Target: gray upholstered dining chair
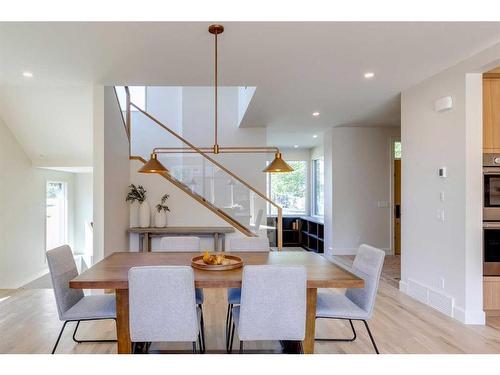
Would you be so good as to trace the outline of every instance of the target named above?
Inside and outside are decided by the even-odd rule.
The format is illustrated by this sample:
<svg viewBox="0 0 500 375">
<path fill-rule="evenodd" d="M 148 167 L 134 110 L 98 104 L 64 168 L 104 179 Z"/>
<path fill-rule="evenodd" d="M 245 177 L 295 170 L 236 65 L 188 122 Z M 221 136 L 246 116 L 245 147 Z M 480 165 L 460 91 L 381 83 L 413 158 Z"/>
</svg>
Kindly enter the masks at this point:
<svg viewBox="0 0 500 375">
<path fill-rule="evenodd" d="M 193 269 L 188 266 L 152 266 L 148 267 L 132 267 L 128 272 L 129 295 L 129 321 L 130 335 L 134 348 L 137 342 L 191 342 L 193 346 L 193 353 L 196 353 L 196 341 L 198 340 L 201 352 L 201 311 L 195 300 L 194 275 Z"/>
<path fill-rule="evenodd" d="M 240 353 L 243 353 L 243 341 L 278 340 L 297 341 L 302 351 L 302 342 L 305 336 L 306 305 L 307 273 L 305 266 L 248 265 L 243 268 L 242 283 L 241 305 L 233 307 L 233 320 L 229 343 L 229 352 L 231 352 L 236 328 L 240 342 Z"/>
<path fill-rule="evenodd" d="M 172 236 L 168 237 L 162 237 L 160 243 L 160 248 L 155 251 L 162 252 L 195 252 L 200 251 L 200 238 L 192 236 Z M 195 288 L 196 298 L 196 302 L 199 307 L 201 311 L 201 322 L 202 328 L 204 327 L 204 321 L 202 305 L 204 301 L 204 294 L 202 288 Z M 205 346 L 204 329 L 202 329 L 202 338 L 201 352 L 205 352 Z"/>
<path fill-rule="evenodd" d="M 362 321 L 365 326 L 372 344 L 376 353 L 380 354 L 367 322 L 372 318 L 382 268 L 385 256 L 385 252 L 379 249 L 364 244 L 359 247 L 357 254 L 351 267 L 342 266 L 351 272 L 364 279 L 365 284 L 364 288 L 357 288 L 347 289 L 345 294 L 334 292 L 319 292 L 317 299 L 317 307 L 316 318 L 335 319 L 348 320 L 350 324 L 353 334 L 353 338 L 315 339 L 319 341 L 348 341 L 353 342 L 356 338 L 356 332 L 352 321 L 357 320 Z"/>
<path fill-rule="evenodd" d="M 52 281 L 59 319 L 64 322 L 52 351 L 54 355 L 63 332 L 68 322 L 77 322 L 72 338 L 76 343 L 89 342 L 116 342 L 116 340 L 82 340 L 75 338 L 81 321 L 103 320 L 110 319 L 116 320 L 115 296 L 111 294 L 85 296 L 83 290 L 79 289 L 73 289 L 69 287 L 69 281 L 79 275 L 70 246 L 65 245 L 60 247 L 47 251 L 46 255 Z"/>
<path fill-rule="evenodd" d="M 265 237 L 244 237 L 240 238 L 233 238 L 228 240 L 228 252 L 241 252 L 245 251 L 252 252 L 269 252 L 270 250 L 269 239 Z M 232 317 L 232 309 L 234 305 L 238 305 L 240 303 L 241 293 L 241 288 L 228 288 L 227 295 L 228 305 L 226 317 L 226 348 L 229 353 L 229 339 Z"/>
</svg>

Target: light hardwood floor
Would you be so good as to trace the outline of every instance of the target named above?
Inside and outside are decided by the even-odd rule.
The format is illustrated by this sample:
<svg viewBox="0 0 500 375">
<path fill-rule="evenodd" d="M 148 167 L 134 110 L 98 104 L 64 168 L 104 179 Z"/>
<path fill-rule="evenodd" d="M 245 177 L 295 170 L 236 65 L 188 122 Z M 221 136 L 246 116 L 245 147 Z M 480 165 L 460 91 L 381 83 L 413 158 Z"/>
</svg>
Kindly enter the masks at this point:
<svg viewBox="0 0 500 375">
<path fill-rule="evenodd" d="M 500 331 L 487 326 L 467 326 L 443 315 L 405 295 L 382 280 L 380 287 L 374 316 L 370 324 L 381 353 L 500 353 Z M 52 290 L 45 289 L 0 290 L 0 353 L 49 353 L 55 341 L 61 325 L 58 319 Z M 225 299 L 225 291 L 218 289 L 206 289 L 204 309 L 206 326 L 207 350 L 221 352 L 224 348 L 224 323 L 226 310 Z M 354 322 L 358 333 L 358 339 L 352 343 L 316 342 L 316 353 L 372 353 L 373 351 L 362 323 Z M 115 344 L 75 344 L 71 338 L 74 323 L 70 323 L 59 345 L 58 353 L 116 353 Z M 113 338 L 115 334 L 113 321 L 81 323 L 78 337 L 93 338 Z M 347 337 L 351 332 L 345 323 L 318 319 L 316 337 Z M 279 350 L 279 344 L 267 342 L 246 346 L 250 349 Z M 189 349 L 189 345 L 154 345 L 153 348 L 166 349 Z"/>
</svg>

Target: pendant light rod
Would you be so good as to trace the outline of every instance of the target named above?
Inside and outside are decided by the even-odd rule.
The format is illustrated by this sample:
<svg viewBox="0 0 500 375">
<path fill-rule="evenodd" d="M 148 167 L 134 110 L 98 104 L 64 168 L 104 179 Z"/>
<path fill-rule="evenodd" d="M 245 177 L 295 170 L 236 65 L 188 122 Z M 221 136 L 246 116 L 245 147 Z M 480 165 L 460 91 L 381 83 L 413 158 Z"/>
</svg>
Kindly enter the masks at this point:
<svg viewBox="0 0 500 375">
<path fill-rule="evenodd" d="M 280 153 L 279 149 L 276 147 L 231 147 L 219 146 L 219 153 Z M 159 154 L 168 153 L 196 153 L 196 151 L 188 147 L 159 147 L 153 149 L 152 153 L 161 153 Z M 199 150 L 205 153 L 214 153 L 213 147 L 198 147 Z"/>
<path fill-rule="evenodd" d="M 215 104 L 214 127 L 214 140 L 213 153 L 218 155 L 220 148 L 218 142 L 218 42 L 218 35 L 224 31 L 224 27 L 221 25 L 215 24 L 209 26 L 209 32 L 214 35 L 214 98 Z"/>
</svg>

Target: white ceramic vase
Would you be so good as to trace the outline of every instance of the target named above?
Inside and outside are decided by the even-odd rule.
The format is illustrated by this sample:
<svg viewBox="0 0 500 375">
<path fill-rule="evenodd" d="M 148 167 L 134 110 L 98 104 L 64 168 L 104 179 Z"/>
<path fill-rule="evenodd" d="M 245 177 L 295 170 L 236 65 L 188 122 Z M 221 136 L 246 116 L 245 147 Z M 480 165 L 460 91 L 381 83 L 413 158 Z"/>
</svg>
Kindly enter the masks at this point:
<svg viewBox="0 0 500 375">
<path fill-rule="evenodd" d="M 156 209 L 155 216 L 155 227 L 160 228 L 162 228 L 166 226 L 167 222 L 167 213 L 163 210 L 162 209 L 159 213 Z"/>
<path fill-rule="evenodd" d="M 147 199 L 140 204 L 139 209 L 139 227 L 144 228 L 146 228 L 150 226 L 151 214 L 151 210 Z"/>
</svg>

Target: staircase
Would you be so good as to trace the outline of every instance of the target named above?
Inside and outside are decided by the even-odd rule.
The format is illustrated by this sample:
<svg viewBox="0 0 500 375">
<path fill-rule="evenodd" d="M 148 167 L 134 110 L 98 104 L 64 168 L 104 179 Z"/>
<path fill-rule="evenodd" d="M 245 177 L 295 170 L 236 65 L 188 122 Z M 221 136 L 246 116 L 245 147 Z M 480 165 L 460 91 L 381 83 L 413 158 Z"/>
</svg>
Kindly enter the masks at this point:
<svg viewBox="0 0 500 375">
<path fill-rule="evenodd" d="M 258 236 L 259 225 L 266 225 L 266 219 L 259 223 L 260 218 L 264 217 L 268 205 L 274 206 L 278 214 L 277 229 L 277 247 L 281 251 L 282 243 L 282 208 L 262 193 L 199 148 L 195 146 L 150 114 L 132 103 L 127 89 L 125 119 L 122 112 L 123 124 L 129 140 L 129 159 L 138 161 L 145 164 L 147 155 L 132 155 L 134 141 L 131 130 L 133 126 L 150 126 L 163 129 L 161 140 L 155 139 L 149 152 L 155 147 L 178 146 L 180 152 L 164 153 L 158 153 L 158 160 L 170 171 L 167 173 L 159 173 L 164 178 L 233 227 L 246 236 L 251 237 Z M 135 108 L 134 115 L 134 124 L 132 120 L 131 108 Z"/>
<path fill-rule="evenodd" d="M 178 180 L 169 173 L 161 173 L 160 175 L 180 189 L 201 204 L 217 215 L 232 226 L 247 236 L 256 238 L 257 234 L 251 231 L 239 222 L 230 216 L 200 195 L 192 191 L 191 188 L 184 183 Z M 140 156 L 130 156 L 129 159 L 139 161 L 145 164 L 146 160 Z"/>
</svg>

